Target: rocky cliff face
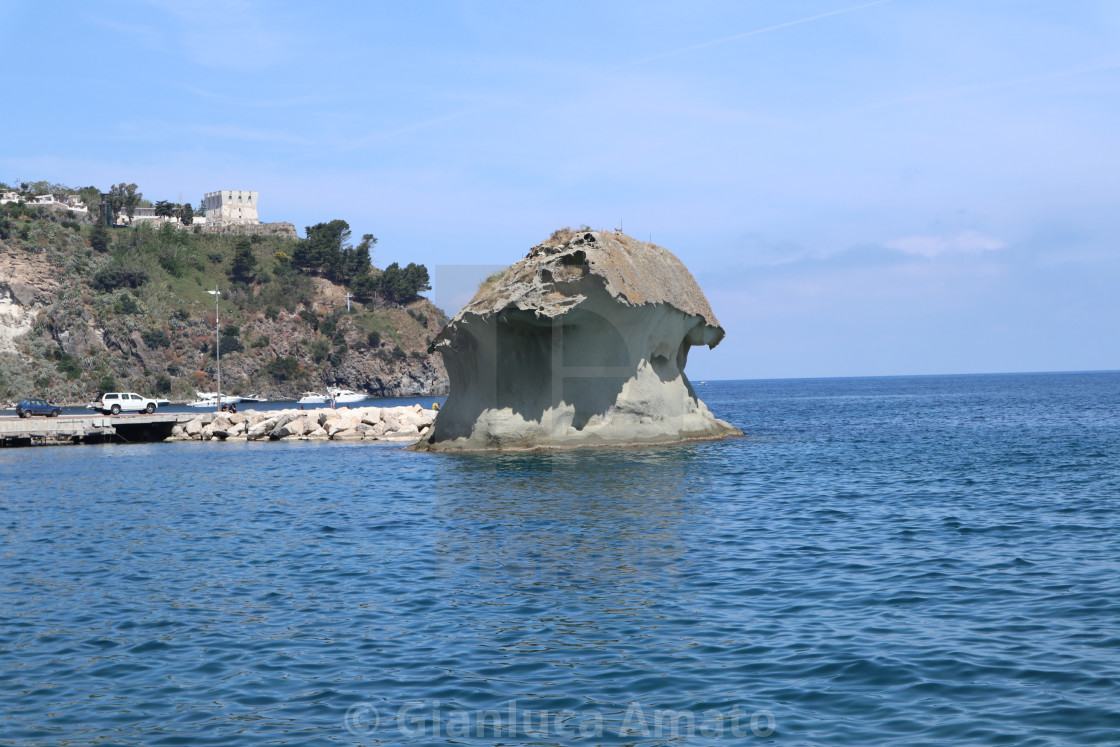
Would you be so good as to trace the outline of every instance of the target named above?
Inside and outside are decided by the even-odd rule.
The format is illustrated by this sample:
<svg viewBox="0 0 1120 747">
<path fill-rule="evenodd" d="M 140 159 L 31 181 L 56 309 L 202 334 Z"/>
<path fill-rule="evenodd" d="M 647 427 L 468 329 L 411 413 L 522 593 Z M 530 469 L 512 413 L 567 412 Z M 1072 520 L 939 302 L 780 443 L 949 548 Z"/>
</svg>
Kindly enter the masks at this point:
<svg viewBox="0 0 1120 747">
<path fill-rule="evenodd" d="M 437 450 L 514 449 L 643 444 L 720 438 L 742 432 L 712 415 L 696 395 L 684 372 L 690 347 L 700 345 L 715 346 L 725 336 L 700 288 L 680 260 L 663 248 L 612 232 L 565 233 L 537 246 L 476 296 L 437 337 L 433 348 L 442 354 L 452 383 L 450 395 L 422 448 Z"/>
<path fill-rule="evenodd" d="M 39 395 L 68 405 L 88 402 L 100 389 L 122 389 L 183 400 L 194 399 L 195 389 L 213 390 L 215 382 L 213 305 L 189 305 L 174 299 L 164 290 L 149 288 L 99 291 L 87 281 L 102 258 L 86 249 L 53 245 L 34 253 L 0 244 L 0 401 Z M 222 328 L 237 328 L 230 347 L 223 347 L 222 366 L 223 391 L 238 393 L 259 393 L 271 399 L 295 397 L 305 390 L 337 386 L 381 397 L 446 394 L 449 380 L 441 361 L 426 349 L 446 317 L 424 298 L 406 307 L 366 308 L 356 303 L 352 314 L 345 313 L 345 289 L 317 278 L 302 301 L 287 308 L 261 308 L 242 297 L 239 307 L 223 301 Z"/>
</svg>

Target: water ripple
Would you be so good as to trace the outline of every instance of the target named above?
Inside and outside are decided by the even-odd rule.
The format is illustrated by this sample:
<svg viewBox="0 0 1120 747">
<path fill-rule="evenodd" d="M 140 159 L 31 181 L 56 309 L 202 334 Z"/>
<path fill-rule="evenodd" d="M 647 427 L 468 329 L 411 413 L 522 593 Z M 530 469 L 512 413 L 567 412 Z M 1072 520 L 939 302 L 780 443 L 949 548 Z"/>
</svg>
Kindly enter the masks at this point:
<svg viewBox="0 0 1120 747">
<path fill-rule="evenodd" d="M 366 444 L 177 444 L 9 450 L 0 453 L 0 484 L 22 486 L 0 496 L 0 745 L 628 744 L 1120 744 L 1120 418 L 1115 410 L 1120 374 L 1070 375 L 711 383 L 703 393 L 710 407 L 751 433 L 745 440 L 654 449 L 510 455 L 431 455 Z M 93 487 L 88 475 L 109 471 L 121 478 Z"/>
</svg>

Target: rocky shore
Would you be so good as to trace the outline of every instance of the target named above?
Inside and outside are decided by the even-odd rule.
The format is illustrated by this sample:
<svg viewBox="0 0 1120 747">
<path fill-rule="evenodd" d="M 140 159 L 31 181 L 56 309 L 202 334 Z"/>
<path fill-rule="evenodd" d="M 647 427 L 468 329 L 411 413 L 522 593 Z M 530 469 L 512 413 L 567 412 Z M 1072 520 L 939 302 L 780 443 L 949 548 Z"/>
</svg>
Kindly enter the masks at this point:
<svg viewBox="0 0 1120 747">
<path fill-rule="evenodd" d="M 209 412 L 175 426 L 166 441 L 213 440 L 244 441 L 271 440 L 322 440 L 415 442 L 429 430 L 437 412 L 414 405 L 410 406 L 303 410 L 249 411 L 229 414 Z"/>
</svg>

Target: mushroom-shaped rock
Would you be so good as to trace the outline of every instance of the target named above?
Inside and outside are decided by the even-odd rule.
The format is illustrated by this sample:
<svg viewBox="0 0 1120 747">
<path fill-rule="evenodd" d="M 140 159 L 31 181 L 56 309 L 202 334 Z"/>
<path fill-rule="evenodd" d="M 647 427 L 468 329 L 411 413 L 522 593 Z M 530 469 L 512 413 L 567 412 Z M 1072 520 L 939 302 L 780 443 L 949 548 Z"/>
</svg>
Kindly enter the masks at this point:
<svg viewBox="0 0 1120 747">
<path fill-rule="evenodd" d="M 715 346 L 725 336 L 701 290 L 681 261 L 666 249 L 617 233 L 564 231 L 532 249 L 527 257 L 489 279 L 433 342 L 433 348 L 442 354 L 452 388 L 429 433 L 415 448 L 435 450 L 495 450 L 645 444 L 714 439 L 742 433 L 736 427 L 714 417 L 696 395 L 684 372 L 690 346 Z"/>
</svg>

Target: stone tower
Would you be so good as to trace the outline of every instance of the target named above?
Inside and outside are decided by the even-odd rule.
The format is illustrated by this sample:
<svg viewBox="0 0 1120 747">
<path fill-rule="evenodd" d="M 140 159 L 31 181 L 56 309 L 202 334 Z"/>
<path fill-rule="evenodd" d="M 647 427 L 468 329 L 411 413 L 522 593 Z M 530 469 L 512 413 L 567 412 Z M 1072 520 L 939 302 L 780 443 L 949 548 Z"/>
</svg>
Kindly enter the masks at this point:
<svg viewBox="0 0 1120 747">
<path fill-rule="evenodd" d="M 204 194 L 203 205 L 206 211 L 206 224 L 258 225 L 259 221 L 257 206 L 258 198 L 258 191 L 244 191 L 223 190 Z"/>
</svg>

